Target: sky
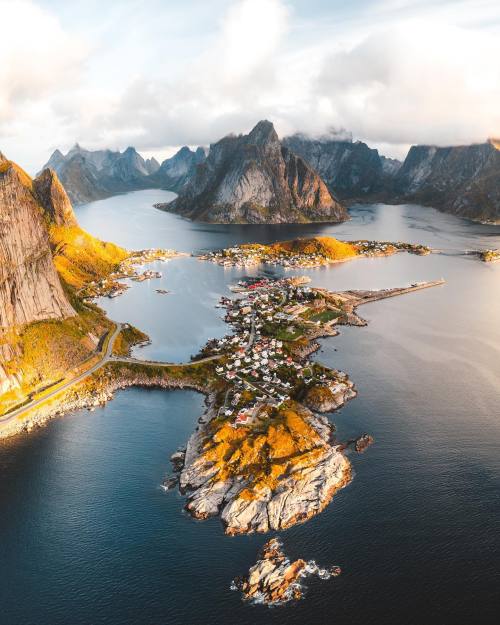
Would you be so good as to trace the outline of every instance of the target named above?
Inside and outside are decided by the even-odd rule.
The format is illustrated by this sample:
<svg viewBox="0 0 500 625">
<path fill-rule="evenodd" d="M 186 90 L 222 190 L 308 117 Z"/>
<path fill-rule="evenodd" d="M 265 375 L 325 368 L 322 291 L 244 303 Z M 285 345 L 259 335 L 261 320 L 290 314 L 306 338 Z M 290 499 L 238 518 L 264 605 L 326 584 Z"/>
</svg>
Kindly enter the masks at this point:
<svg viewBox="0 0 500 625">
<path fill-rule="evenodd" d="M 33 173 L 40 169 L 56 147 L 65 152 L 76 142 L 90 149 L 136 147 L 142 154 L 163 159 L 183 145 L 207 145 L 230 133 L 248 132 L 261 118 L 273 121 L 280 137 L 300 131 L 317 137 L 346 130 L 388 156 L 403 158 L 412 143 L 450 145 L 484 141 L 491 136 L 500 136 L 500 4 L 499 0 L 191 0 L 0 0 L 0 151 Z"/>
</svg>

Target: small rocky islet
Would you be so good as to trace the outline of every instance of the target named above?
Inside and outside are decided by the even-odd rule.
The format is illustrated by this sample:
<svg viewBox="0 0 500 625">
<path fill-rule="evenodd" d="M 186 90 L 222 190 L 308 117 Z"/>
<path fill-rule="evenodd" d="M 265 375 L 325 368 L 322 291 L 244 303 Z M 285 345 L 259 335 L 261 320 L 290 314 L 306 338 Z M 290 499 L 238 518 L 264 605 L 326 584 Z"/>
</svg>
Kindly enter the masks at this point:
<svg viewBox="0 0 500 625">
<path fill-rule="evenodd" d="M 272 606 L 281 605 L 302 599 L 304 595 L 305 587 L 302 580 L 308 577 L 316 576 L 323 580 L 327 580 L 341 575 L 341 568 L 337 566 L 321 568 L 312 560 L 307 562 L 301 559 L 290 562 L 283 550 L 283 543 L 277 538 L 273 538 L 264 544 L 260 552 L 258 561 L 249 570 L 247 576 L 234 579 L 231 588 L 235 590 L 240 590 L 245 600 Z"/>
</svg>

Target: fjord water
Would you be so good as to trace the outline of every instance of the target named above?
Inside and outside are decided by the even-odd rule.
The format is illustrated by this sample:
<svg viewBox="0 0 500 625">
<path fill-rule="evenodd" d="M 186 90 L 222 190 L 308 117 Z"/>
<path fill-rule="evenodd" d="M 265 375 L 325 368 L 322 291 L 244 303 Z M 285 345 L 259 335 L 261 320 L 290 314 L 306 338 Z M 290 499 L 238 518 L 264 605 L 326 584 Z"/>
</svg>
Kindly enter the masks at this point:
<svg viewBox="0 0 500 625">
<path fill-rule="evenodd" d="M 267 536 L 225 537 L 218 519 L 198 523 L 185 515 L 181 495 L 162 492 L 158 485 L 169 468 L 169 455 L 186 441 L 203 409 L 203 397 L 190 391 L 126 390 L 96 412 L 83 411 L 54 420 L 44 428 L 0 444 L 0 553 L 3 575 L 0 593 L 2 624 L 9 625 L 240 624 L 311 623 L 367 624 L 486 625 L 497 623 L 500 543 L 500 325 L 500 265 L 487 265 L 459 253 L 464 250 L 500 246 L 500 227 L 477 225 L 418 206 L 354 206 L 351 221 L 340 225 L 264 226 L 229 226 L 194 224 L 150 207 L 171 197 L 166 191 L 141 191 L 90 204 L 77 210 L 81 225 L 94 234 L 132 248 L 163 246 L 190 252 L 223 247 L 243 241 L 268 241 L 315 234 L 329 234 L 347 239 L 371 238 L 425 243 L 443 251 L 423 258 L 404 254 L 385 259 L 361 260 L 307 272 L 314 284 L 332 289 L 388 287 L 445 277 L 444 286 L 368 305 L 358 311 L 370 322 L 366 328 L 341 328 L 341 336 L 323 341 L 317 359 L 348 372 L 360 395 L 332 417 L 340 440 L 368 431 L 377 441 L 363 456 L 351 455 L 355 477 L 322 514 L 281 534 L 288 555 L 343 566 L 343 575 L 330 581 L 311 580 L 305 600 L 295 605 L 274 609 L 247 605 L 229 588 L 232 577 L 246 573 Z M 153 344 L 136 352 L 138 356 L 184 362 L 210 337 L 228 332 L 215 302 L 243 272 L 184 257 L 157 266 L 163 273 L 161 280 L 133 284 L 123 297 L 100 302 L 114 319 L 130 321 L 150 334 Z M 156 288 L 168 288 L 170 295 L 158 295 Z"/>
</svg>

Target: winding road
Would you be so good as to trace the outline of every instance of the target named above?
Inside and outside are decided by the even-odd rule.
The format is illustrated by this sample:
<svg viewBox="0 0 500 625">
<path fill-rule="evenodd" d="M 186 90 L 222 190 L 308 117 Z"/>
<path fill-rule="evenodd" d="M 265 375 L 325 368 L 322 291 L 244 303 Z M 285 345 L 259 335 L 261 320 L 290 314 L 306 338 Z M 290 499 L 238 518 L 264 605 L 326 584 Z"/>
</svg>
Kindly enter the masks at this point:
<svg viewBox="0 0 500 625">
<path fill-rule="evenodd" d="M 188 363 L 170 363 L 164 362 L 143 360 L 131 357 L 118 357 L 112 355 L 113 347 L 118 336 L 126 324 L 121 323 L 117 323 L 116 327 L 108 341 L 107 346 L 100 360 L 88 369 L 76 377 L 59 384 L 51 391 L 46 394 L 42 397 L 35 399 L 12 411 L 0 418 L 0 427 L 3 425 L 23 416 L 31 410 L 75 385 L 79 383 L 110 362 L 120 362 L 155 366 L 170 367 L 186 366 L 193 364 L 200 364 L 218 359 L 222 356 L 210 356 L 196 361 L 192 361 Z"/>
</svg>

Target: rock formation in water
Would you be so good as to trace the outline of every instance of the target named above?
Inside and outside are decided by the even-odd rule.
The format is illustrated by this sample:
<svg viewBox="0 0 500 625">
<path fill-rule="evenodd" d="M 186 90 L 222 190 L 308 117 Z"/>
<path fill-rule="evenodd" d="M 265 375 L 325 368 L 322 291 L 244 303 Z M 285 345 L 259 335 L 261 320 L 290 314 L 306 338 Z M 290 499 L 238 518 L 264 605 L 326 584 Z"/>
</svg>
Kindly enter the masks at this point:
<svg viewBox="0 0 500 625">
<path fill-rule="evenodd" d="M 79 204 L 110 196 L 122 192 L 159 186 L 151 176 L 158 171 L 159 165 L 156 159 L 144 160 L 142 156 L 132 147 L 127 148 L 123 153 L 109 150 L 90 151 L 82 148 L 77 144 L 64 156 L 58 149 L 54 152 L 43 169 L 50 168 L 56 172 L 70 199 L 73 204 Z"/>
<path fill-rule="evenodd" d="M 192 151 L 189 147 L 185 146 L 180 149 L 175 155 L 170 158 L 163 161 L 156 172 L 150 178 L 163 189 L 179 192 L 190 180 L 194 176 L 197 165 L 203 162 L 206 158 L 207 154 L 204 148 L 198 147 L 196 151 Z"/>
<path fill-rule="evenodd" d="M 197 166 L 195 174 L 181 190 L 179 197 L 169 204 L 158 206 L 196 220 L 223 223 L 285 223 L 318 221 L 337 222 L 347 219 L 347 214 L 343 206 L 333 197 L 320 177 L 308 164 L 280 142 L 272 123 L 261 120 L 248 135 L 227 136 L 211 146 L 207 159 Z"/>
<path fill-rule="evenodd" d="M 233 580 L 233 589 L 240 589 L 245 599 L 268 605 L 277 605 L 286 603 L 292 600 L 298 600 L 302 598 L 304 593 L 304 588 L 301 579 L 314 575 L 324 580 L 340 575 L 341 569 L 337 566 L 327 568 L 321 568 L 313 561 L 305 562 L 302 558 L 291 562 L 286 556 L 283 550 L 281 541 L 274 537 L 262 547 L 257 563 L 251 567 L 246 577 Z"/>
<path fill-rule="evenodd" d="M 419 145 L 411 148 L 401 168 L 396 175 L 394 189 L 396 196 L 405 200 L 432 206 L 459 216 L 481 221 L 496 222 L 500 221 L 500 152 L 493 139 L 488 143 L 453 147 L 442 147 Z"/>
<path fill-rule="evenodd" d="M 335 138 L 324 137 L 315 139 L 302 134 L 295 134 L 284 139 L 283 144 L 307 162 L 322 177 L 329 189 L 342 199 L 356 199 L 381 193 L 390 186 L 390 181 L 401 165 L 399 161 L 380 156 L 377 150 L 369 148 L 365 143 L 359 141 L 355 142 L 344 140 L 340 141 Z"/>
</svg>

